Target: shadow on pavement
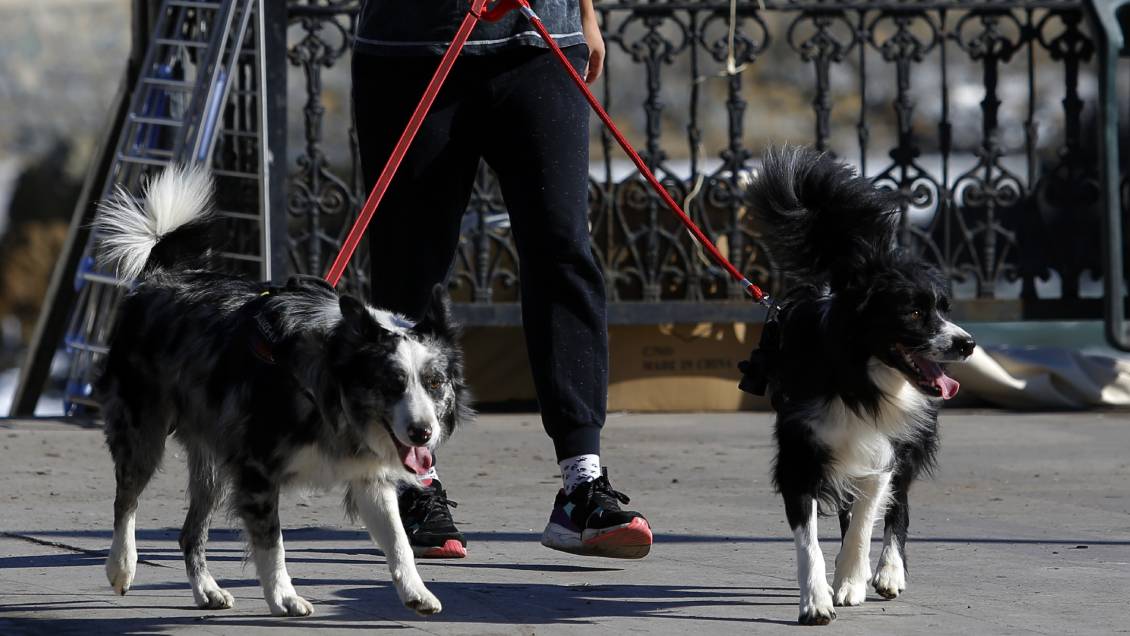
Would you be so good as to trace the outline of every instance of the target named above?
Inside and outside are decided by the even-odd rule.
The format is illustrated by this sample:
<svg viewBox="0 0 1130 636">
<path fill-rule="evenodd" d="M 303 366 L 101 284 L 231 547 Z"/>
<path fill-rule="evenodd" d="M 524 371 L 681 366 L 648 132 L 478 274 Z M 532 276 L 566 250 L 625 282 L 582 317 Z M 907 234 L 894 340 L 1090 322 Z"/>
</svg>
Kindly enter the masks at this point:
<svg viewBox="0 0 1130 636">
<path fill-rule="evenodd" d="M 989 537 L 921 537 L 910 534 L 909 541 L 913 543 L 948 544 L 1087 545 L 1130 546 L 1130 539 L 1037 538 Z M 368 533 L 362 530 L 316 527 L 283 529 L 284 542 L 322 541 L 361 542 L 371 545 Z M 793 543 L 793 537 L 786 534 L 770 537 L 754 536 L 668 534 L 656 531 L 655 543 Z M 101 538 L 108 546 L 113 532 L 107 530 L 26 530 L 6 532 L 7 536 L 27 536 L 41 538 Z M 463 533 L 469 542 L 540 542 L 540 532 L 472 531 Z M 135 535 L 139 541 L 170 541 L 175 548 L 180 528 L 138 529 Z M 209 535 L 209 543 L 242 542 L 241 533 L 234 529 L 213 529 Z M 381 554 L 374 548 L 318 548 L 300 549 L 295 551 L 323 552 L 349 554 Z M 827 534 L 821 541 L 839 541 L 838 535 Z M 881 541 L 881 536 L 872 540 L 877 543 Z M 215 549 L 209 546 L 209 555 Z"/>
<path fill-rule="evenodd" d="M 88 598 L 65 602 L 36 603 L 32 602 L 4 606 L 6 610 L 22 612 L 51 611 L 50 618 L 0 617 L 0 634 L 137 634 L 158 632 L 176 628 L 216 629 L 255 626 L 384 630 L 405 628 L 417 623 L 426 629 L 426 623 L 468 623 L 524 625 L 592 625 L 609 618 L 639 618 L 793 625 L 793 622 L 756 617 L 758 607 L 795 607 L 797 593 L 791 588 L 769 587 L 716 587 L 653 585 L 568 585 L 431 582 L 428 587 L 444 602 L 444 613 L 432 619 L 422 619 L 396 604 L 394 591 L 388 583 L 343 588 L 333 592 L 333 598 L 315 603 L 315 616 L 292 619 L 198 610 L 190 606 L 191 596 L 186 585 L 138 586 L 136 590 L 181 587 L 187 596 L 185 606 L 166 607 L 140 606 L 138 612 L 161 612 L 161 616 L 98 617 L 98 610 L 107 607 Z M 294 579 L 299 591 L 303 586 L 357 584 L 356 580 Z M 128 596 L 111 608 L 118 613 L 129 612 Z M 223 583 L 231 587 L 257 584 L 249 579 Z M 749 608 L 748 614 L 735 617 L 733 608 Z M 709 611 L 713 608 L 729 608 L 724 616 Z M 59 616 L 73 611 L 74 616 Z"/>
</svg>

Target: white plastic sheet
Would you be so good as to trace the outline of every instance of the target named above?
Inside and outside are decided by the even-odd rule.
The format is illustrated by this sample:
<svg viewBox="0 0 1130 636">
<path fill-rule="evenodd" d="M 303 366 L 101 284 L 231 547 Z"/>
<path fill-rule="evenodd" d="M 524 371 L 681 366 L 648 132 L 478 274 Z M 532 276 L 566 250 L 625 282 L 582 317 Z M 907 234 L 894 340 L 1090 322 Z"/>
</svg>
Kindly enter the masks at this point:
<svg viewBox="0 0 1130 636">
<path fill-rule="evenodd" d="M 996 345 L 978 348 L 966 363 L 948 365 L 948 373 L 961 383 L 961 403 L 985 402 L 992 406 L 1020 409 L 1079 409 L 1108 406 L 1130 406 L 1130 360 L 1072 349 L 1044 346 L 1025 347 Z"/>
</svg>

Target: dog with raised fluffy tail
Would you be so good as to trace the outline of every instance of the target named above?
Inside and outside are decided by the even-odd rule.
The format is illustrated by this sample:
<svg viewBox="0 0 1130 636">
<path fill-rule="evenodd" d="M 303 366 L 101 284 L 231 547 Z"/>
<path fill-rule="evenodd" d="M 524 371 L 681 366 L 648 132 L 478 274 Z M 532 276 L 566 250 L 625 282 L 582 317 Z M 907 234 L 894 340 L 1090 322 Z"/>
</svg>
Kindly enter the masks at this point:
<svg viewBox="0 0 1130 636">
<path fill-rule="evenodd" d="M 906 541 L 909 519 L 908 492 L 914 479 L 934 466 L 939 404 L 957 393 L 958 383 L 947 375 L 942 363 L 963 360 L 974 352 L 973 337 L 947 318 L 950 303 L 946 285 L 937 271 L 918 256 L 895 246 L 899 201 L 830 156 L 801 148 L 785 148 L 765 154 L 759 179 L 752 186 L 752 202 L 769 251 L 778 266 L 796 285 L 781 299 L 779 311 L 747 366 L 743 387 L 768 386 L 777 416 L 775 426 L 777 453 L 772 473 L 795 538 L 800 593 L 799 623 L 828 624 L 837 616 L 834 607 L 862 604 L 869 583 L 878 595 L 891 600 L 906 588 Z M 827 583 L 823 556 L 817 540 L 817 513 L 838 512 L 843 539 L 831 587 Z M 869 553 L 873 522 L 882 516 L 885 522 L 883 545 L 874 577 L 870 569 Z"/>
<path fill-rule="evenodd" d="M 210 609 L 230 608 L 234 599 L 210 575 L 204 553 L 210 517 L 225 495 L 234 514 L 241 519 L 267 604 L 273 615 L 305 616 L 314 609 L 294 588 L 286 567 L 278 508 L 280 492 L 290 485 L 345 486 L 345 508 L 360 519 L 385 555 L 402 604 L 424 615 L 440 612 L 441 603 L 422 582 L 398 512 L 397 487 L 431 468 L 433 450 L 471 415 L 456 332 L 442 287 L 435 288 L 431 304 L 418 322 L 370 306 L 319 281 L 295 280 L 280 288 L 208 270 L 206 265 L 214 231 L 211 177 L 200 168 L 169 168 L 148 184 L 143 203 L 121 192 L 103 204 L 95 226 L 104 257 L 137 283 L 121 304 L 103 368 L 94 388 L 102 404 L 106 438 L 115 466 L 114 534 L 106 569 L 110 584 L 119 595 L 128 592 L 136 574 L 135 519 L 139 496 L 160 463 L 170 434 L 186 447 L 189 470 L 189 508 L 179 539 L 196 605 Z"/>
</svg>

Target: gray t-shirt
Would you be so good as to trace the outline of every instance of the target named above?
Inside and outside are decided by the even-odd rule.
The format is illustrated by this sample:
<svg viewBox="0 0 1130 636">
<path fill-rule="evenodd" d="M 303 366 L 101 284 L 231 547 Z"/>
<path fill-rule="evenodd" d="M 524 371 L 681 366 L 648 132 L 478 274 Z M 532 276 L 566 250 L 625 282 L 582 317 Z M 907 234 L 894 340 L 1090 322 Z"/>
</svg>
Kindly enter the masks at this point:
<svg viewBox="0 0 1130 636">
<path fill-rule="evenodd" d="M 440 55 L 445 51 L 470 7 L 470 0 L 362 0 L 354 45 L 356 51 L 369 54 L 413 56 Z M 513 10 L 497 23 L 480 22 L 472 33 L 462 54 L 478 55 L 527 46 L 545 47 L 544 43 L 528 21 L 518 10 Z M 531 0 L 531 5 L 560 47 L 585 43 L 581 27 L 579 0 Z"/>
</svg>

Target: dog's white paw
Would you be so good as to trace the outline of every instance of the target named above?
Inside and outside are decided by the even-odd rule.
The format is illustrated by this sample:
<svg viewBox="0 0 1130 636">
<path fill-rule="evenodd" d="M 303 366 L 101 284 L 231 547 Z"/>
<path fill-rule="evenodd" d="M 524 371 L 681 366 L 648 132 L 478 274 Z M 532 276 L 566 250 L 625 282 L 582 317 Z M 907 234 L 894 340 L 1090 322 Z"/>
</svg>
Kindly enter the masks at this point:
<svg viewBox="0 0 1130 636">
<path fill-rule="evenodd" d="M 193 586 L 193 594 L 197 607 L 204 609 L 231 609 L 234 605 L 234 598 L 230 593 L 223 589 L 213 580 L 204 581 L 198 586 Z"/>
<path fill-rule="evenodd" d="M 130 588 L 135 577 L 137 558 L 136 550 L 132 545 L 124 546 L 115 541 L 106 563 L 106 577 L 117 595 L 125 595 Z"/>
<path fill-rule="evenodd" d="M 270 607 L 271 614 L 275 616 L 285 616 L 298 617 L 311 615 L 314 611 L 312 604 L 305 599 L 295 594 L 283 594 L 276 599 L 267 601 Z"/>
<path fill-rule="evenodd" d="M 857 578 L 852 577 L 834 583 L 834 587 L 833 602 L 835 606 L 856 606 L 862 604 L 866 597 L 867 577 Z"/>
<path fill-rule="evenodd" d="M 405 606 L 422 616 L 427 616 L 436 614 L 442 611 L 442 605 L 438 598 L 422 585 L 415 589 L 406 590 L 402 597 Z"/>
<path fill-rule="evenodd" d="M 802 625 L 827 625 L 837 618 L 836 612 L 833 606 L 831 588 L 825 583 L 817 589 L 806 592 L 802 591 L 799 610 L 798 622 Z"/>
<path fill-rule="evenodd" d="M 878 595 L 886 599 L 896 599 L 907 587 L 905 571 L 901 564 L 886 563 L 881 565 L 872 580 L 871 583 Z"/>
<path fill-rule="evenodd" d="M 870 569 L 865 556 L 859 559 L 857 555 L 846 556 L 842 550 L 837 559 L 835 574 L 832 585 L 833 591 L 833 602 L 835 606 L 856 606 L 862 604 L 866 597 L 867 583 L 871 577 Z"/>
</svg>

